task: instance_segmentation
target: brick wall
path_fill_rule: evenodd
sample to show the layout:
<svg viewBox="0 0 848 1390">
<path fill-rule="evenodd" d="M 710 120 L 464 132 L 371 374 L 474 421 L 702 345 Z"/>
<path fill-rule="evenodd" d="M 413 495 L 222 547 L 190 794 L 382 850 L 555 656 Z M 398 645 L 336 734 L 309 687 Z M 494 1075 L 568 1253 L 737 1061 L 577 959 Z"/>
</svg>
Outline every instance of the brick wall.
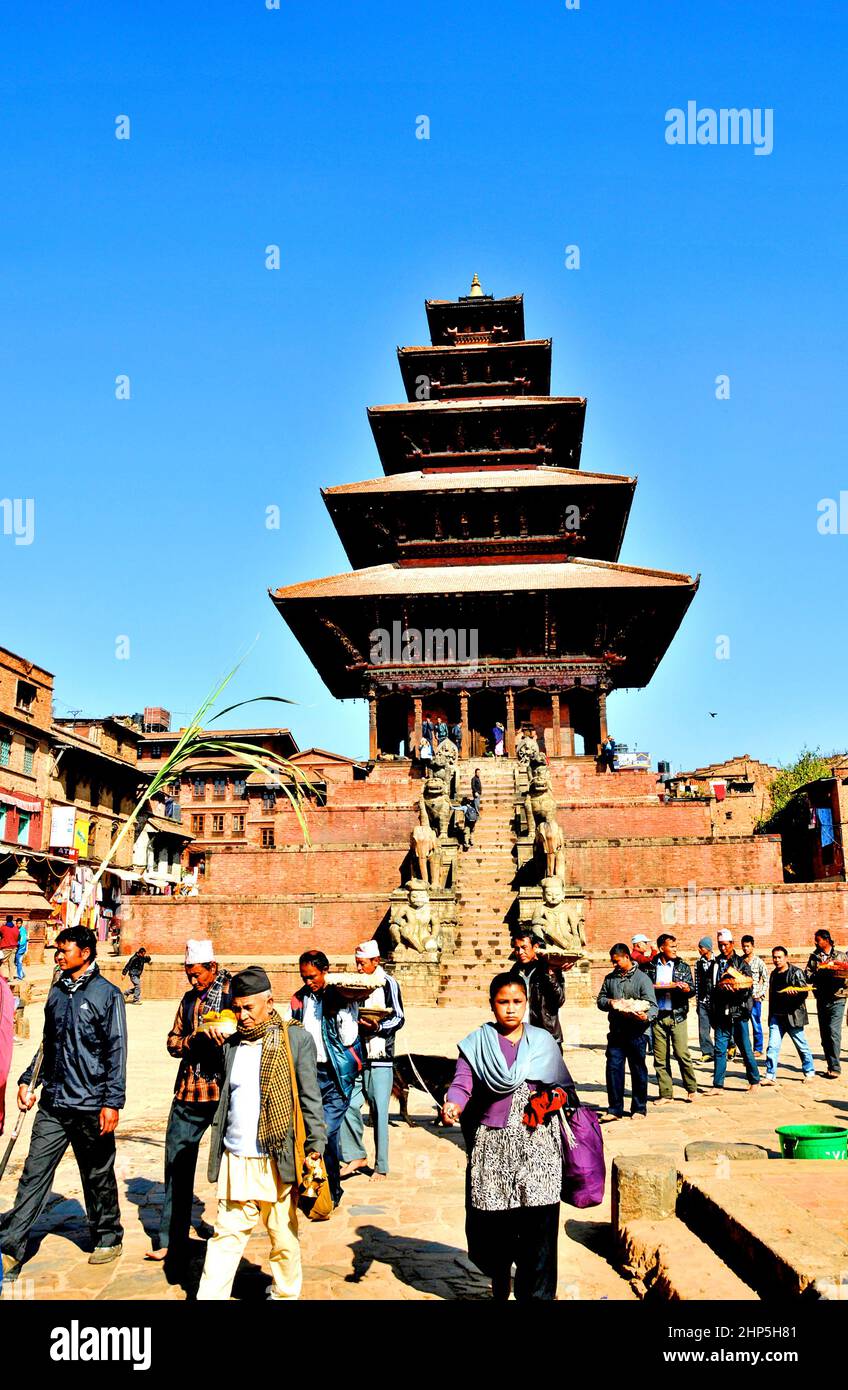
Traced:
<svg viewBox="0 0 848 1390">
<path fill-rule="evenodd" d="M 570 841 L 566 848 L 567 882 L 587 888 L 621 886 L 685 886 L 693 879 L 701 886 L 719 886 L 727 884 L 757 884 L 783 882 L 779 837 L 761 836 L 749 839 L 719 841 L 709 840 L 643 840 L 635 839 Z"/>
</svg>

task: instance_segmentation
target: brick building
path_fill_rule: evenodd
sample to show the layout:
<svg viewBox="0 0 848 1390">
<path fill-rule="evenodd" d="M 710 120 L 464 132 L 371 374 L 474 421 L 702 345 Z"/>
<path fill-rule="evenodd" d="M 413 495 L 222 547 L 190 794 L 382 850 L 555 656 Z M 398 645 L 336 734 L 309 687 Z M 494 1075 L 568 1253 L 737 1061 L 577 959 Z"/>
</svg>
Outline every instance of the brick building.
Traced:
<svg viewBox="0 0 848 1390">
<path fill-rule="evenodd" d="M 6 649 L 0 649 L 0 846 L 41 850 L 45 831 L 45 806 L 49 793 L 53 674 Z M 14 861 L 0 863 L 0 870 L 14 871 Z"/>
<path fill-rule="evenodd" d="M 708 805 L 712 833 L 719 837 L 752 835 L 756 826 L 768 815 L 771 803 L 770 794 L 772 783 L 779 769 L 745 754 L 687 772 L 675 773 L 666 783 L 667 800 L 701 800 Z"/>
</svg>

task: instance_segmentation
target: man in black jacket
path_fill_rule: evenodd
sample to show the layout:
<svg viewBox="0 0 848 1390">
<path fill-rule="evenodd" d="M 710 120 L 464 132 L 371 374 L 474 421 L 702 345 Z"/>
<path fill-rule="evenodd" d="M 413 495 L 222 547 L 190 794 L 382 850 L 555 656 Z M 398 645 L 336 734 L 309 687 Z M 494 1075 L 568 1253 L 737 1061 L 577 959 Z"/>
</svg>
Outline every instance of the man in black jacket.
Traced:
<svg viewBox="0 0 848 1390">
<path fill-rule="evenodd" d="M 660 1095 L 657 1104 L 671 1103 L 673 1099 L 673 1081 L 671 1067 L 672 1052 L 678 1063 L 686 1092 L 686 1101 L 693 1102 L 696 1096 L 698 1087 L 688 1045 L 688 1022 L 689 1000 L 694 992 L 694 984 L 690 968 L 677 954 L 676 938 L 666 932 L 657 939 L 658 954 L 648 963 L 641 967 L 653 983 L 658 1003 L 658 1012 L 652 1027 L 653 1049 L 657 1079 Z"/>
<path fill-rule="evenodd" d="M 826 1058 L 827 1070 L 825 1074 L 828 1079 L 835 1079 L 841 1073 L 841 1035 L 848 991 L 845 974 L 833 969 L 834 966 L 844 966 L 848 960 L 845 953 L 836 950 L 829 930 L 822 929 L 815 932 L 815 950 L 809 957 L 805 971 L 806 981 L 815 985 L 817 1013 L 822 1046 Z"/>
<path fill-rule="evenodd" d="M 95 1246 L 88 1263 L 105 1264 L 122 1255 L 122 1232 L 115 1172 L 115 1131 L 125 1100 L 127 1042 L 125 1008 L 120 990 L 101 975 L 96 963 L 96 937 L 93 931 L 79 926 L 63 929 L 56 938 L 56 966 L 63 973 L 48 995 L 45 1011 L 43 1069 L 35 1084 L 42 1084 L 41 1100 L 13 1209 L 0 1218 L 3 1275 L 10 1283 L 17 1277 L 24 1259 L 28 1235 L 48 1196 L 55 1171 L 68 1146 L 72 1146 L 80 1171 Z M 31 1110 L 36 1098 L 31 1086 L 35 1058 L 19 1079 L 18 1106 L 21 1111 Z"/>
<path fill-rule="evenodd" d="M 511 971 L 512 976 L 523 981 L 527 992 L 529 1013 L 526 1021 L 549 1032 L 562 1049 L 563 1036 L 559 1018 L 559 1011 L 564 1004 L 565 989 L 562 971 L 548 964 L 538 953 L 538 948 L 541 943 L 533 933 L 524 929 L 516 929 L 511 936 L 512 950 L 516 962 Z"/>
<path fill-rule="evenodd" d="M 719 956 L 713 961 L 710 976 L 710 1015 L 714 1030 L 714 1068 L 713 1091 L 724 1089 L 728 1050 L 732 1041 L 737 1046 L 744 1061 L 750 1091 L 760 1083 L 760 1074 L 752 1049 L 749 1025 L 753 1002 L 753 974 L 750 966 L 744 957 L 735 953 L 732 933 L 726 929 L 718 933 Z M 740 980 L 740 976 L 746 977 L 745 981 Z"/>
</svg>

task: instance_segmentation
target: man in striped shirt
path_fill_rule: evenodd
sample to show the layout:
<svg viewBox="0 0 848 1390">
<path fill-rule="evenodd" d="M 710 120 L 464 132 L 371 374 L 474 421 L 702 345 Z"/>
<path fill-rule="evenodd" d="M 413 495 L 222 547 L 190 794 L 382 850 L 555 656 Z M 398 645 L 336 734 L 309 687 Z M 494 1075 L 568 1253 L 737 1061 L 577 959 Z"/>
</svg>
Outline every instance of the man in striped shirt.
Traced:
<svg viewBox="0 0 848 1390">
<path fill-rule="evenodd" d="M 223 1073 L 223 1034 L 213 1028 L 197 1031 L 205 1014 L 231 1007 L 230 977 L 215 961 L 212 941 L 188 941 L 185 956 L 185 971 L 190 987 L 183 997 L 167 1040 L 167 1050 L 180 1061 L 165 1139 L 165 1194 L 159 1229 L 154 1236 L 154 1248 L 144 1258 L 156 1261 L 167 1261 L 170 1270 L 184 1263 L 188 1252 L 195 1173 L 200 1142 L 213 1121 L 218 1104 Z"/>
</svg>

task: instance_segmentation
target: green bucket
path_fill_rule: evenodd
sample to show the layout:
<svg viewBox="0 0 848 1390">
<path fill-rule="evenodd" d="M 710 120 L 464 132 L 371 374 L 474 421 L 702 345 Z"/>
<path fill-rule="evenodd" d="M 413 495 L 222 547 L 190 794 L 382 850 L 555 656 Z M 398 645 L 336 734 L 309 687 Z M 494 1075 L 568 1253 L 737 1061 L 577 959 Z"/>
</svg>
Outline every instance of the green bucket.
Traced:
<svg viewBox="0 0 848 1390">
<path fill-rule="evenodd" d="M 776 1132 L 780 1139 L 782 1157 L 790 1159 L 813 1159 L 848 1160 L 848 1129 L 836 1126 L 820 1125 L 789 1126 L 777 1127 Z"/>
</svg>

